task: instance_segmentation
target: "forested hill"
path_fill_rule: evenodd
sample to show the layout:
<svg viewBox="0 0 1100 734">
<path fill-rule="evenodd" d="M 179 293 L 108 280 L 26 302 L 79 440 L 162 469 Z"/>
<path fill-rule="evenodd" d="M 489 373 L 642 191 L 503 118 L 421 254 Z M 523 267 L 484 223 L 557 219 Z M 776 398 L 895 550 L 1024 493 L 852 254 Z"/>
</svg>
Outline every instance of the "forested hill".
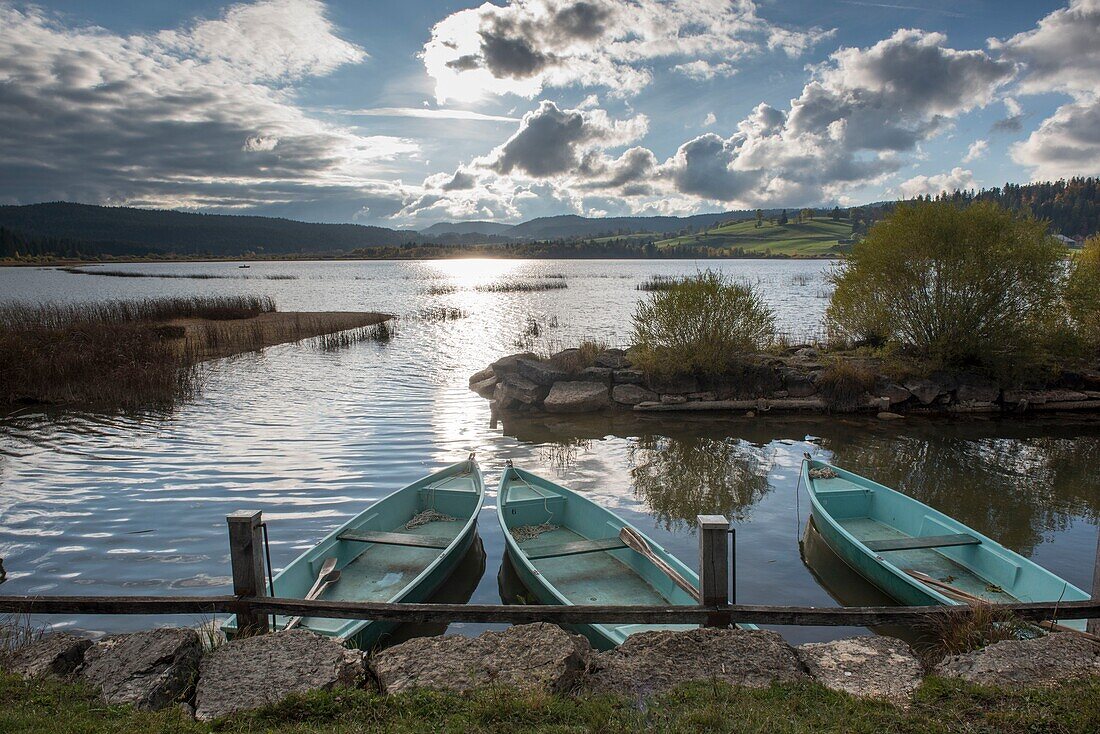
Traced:
<svg viewBox="0 0 1100 734">
<path fill-rule="evenodd" d="M 20 206 L 0 206 L 0 226 L 25 242 L 66 243 L 66 249 L 77 248 L 85 254 L 102 253 L 106 254 L 163 252 L 187 255 L 237 255 L 245 253 L 273 254 L 344 251 L 366 247 L 401 245 L 418 239 L 418 233 L 352 224 L 318 224 L 268 217 L 201 214 L 172 211 L 99 206 L 59 202 Z"/>
<path fill-rule="evenodd" d="M 942 195 L 936 198 L 970 204 L 975 201 L 993 201 L 1011 210 L 1027 212 L 1036 218 L 1050 220 L 1052 233 L 1073 237 L 1081 236 L 1088 237 L 1100 232 L 1100 178 L 1090 177 L 1048 182 L 1040 182 L 1028 184 L 1006 184 L 1000 187 Z"/>
</svg>

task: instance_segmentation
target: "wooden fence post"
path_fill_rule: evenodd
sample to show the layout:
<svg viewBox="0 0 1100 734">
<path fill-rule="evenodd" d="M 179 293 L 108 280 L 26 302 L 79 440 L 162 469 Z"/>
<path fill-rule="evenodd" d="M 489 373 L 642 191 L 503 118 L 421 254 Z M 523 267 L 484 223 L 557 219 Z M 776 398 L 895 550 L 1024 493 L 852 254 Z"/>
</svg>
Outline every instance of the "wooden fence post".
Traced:
<svg viewBox="0 0 1100 734">
<path fill-rule="evenodd" d="M 263 555 L 263 543 L 261 521 L 261 512 L 244 510 L 234 512 L 227 516 L 234 595 L 238 597 L 261 597 L 266 596 Z M 247 607 L 237 614 L 238 635 L 242 637 L 269 632 L 268 619 L 267 614 L 255 614 Z"/>
<path fill-rule="evenodd" d="M 698 515 L 697 520 L 699 529 L 700 551 L 700 570 L 699 574 L 700 592 L 700 604 L 704 606 L 724 606 L 729 604 L 728 529 L 729 521 L 726 517 L 717 515 Z M 724 626 L 722 618 L 711 616 L 705 626 Z"/>
<path fill-rule="evenodd" d="M 1096 553 L 1094 563 L 1091 597 L 1094 602 L 1100 600 L 1100 526 L 1098 526 L 1098 532 Z M 1100 635 L 1100 618 L 1088 619 L 1086 630 L 1091 634 Z"/>
</svg>

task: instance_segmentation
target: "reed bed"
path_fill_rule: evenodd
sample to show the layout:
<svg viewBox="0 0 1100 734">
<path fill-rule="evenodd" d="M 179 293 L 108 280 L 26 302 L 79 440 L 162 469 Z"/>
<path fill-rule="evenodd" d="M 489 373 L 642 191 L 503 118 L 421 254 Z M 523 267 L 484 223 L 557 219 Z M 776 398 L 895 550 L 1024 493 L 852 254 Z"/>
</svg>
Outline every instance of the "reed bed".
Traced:
<svg viewBox="0 0 1100 734">
<path fill-rule="evenodd" d="M 568 288 L 567 281 L 563 278 L 531 281 L 527 280 L 509 280 L 479 285 L 475 289 L 480 292 L 507 293 L 514 292 L 533 292 L 563 289 Z"/>
<path fill-rule="evenodd" d="M 685 281 L 685 277 L 679 276 L 654 275 L 636 286 L 636 290 L 650 292 L 671 290 Z"/>
<path fill-rule="evenodd" d="M 205 280 L 210 279 L 233 279 L 237 280 L 260 279 L 277 281 L 290 280 L 298 280 L 299 276 L 291 274 L 278 274 L 256 275 L 209 273 L 152 273 L 135 271 L 98 269 L 88 270 L 76 267 L 62 267 L 57 270 L 73 274 L 126 278 L 185 279 Z"/>
<path fill-rule="evenodd" d="M 455 321 L 465 318 L 469 315 L 467 311 L 457 307 L 438 306 L 421 310 L 417 316 L 420 321 L 432 323 Z"/>
<path fill-rule="evenodd" d="M 426 295 L 447 295 L 455 293 L 459 290 L 454 284 L 432 284 L 423 291 Z"/>
<path fill-rule="evenodd" d="M 381 343 L 388 343 L 397 333 L 396 323 L 384 321 L 374 325 L 327 334 L 326 333 L 312 339 L 313 346 L 324 351 L 335 351 L 347 348 L 356 344 L 369 341 Z"/>
</svg>

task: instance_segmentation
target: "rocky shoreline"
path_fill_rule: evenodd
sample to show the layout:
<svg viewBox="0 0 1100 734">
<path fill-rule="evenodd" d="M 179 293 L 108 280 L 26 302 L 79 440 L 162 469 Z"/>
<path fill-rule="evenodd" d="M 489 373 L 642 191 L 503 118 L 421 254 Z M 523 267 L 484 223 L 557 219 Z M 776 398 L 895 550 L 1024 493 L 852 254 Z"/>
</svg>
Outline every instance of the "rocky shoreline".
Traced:
<svg viewBox="0 0 1100 734">
<path fill-rule="evenodd" d="M 420 689 L 463 693 L 491 685 L 563 695 L 605 693 L 642 700 L 691 681 L 717 681 L 750 688 L 766 687 L 775 682 L 815 681 L 833 690 L 907 706 L 926 674 L 1005 688 L 1044 687 L 1100 674 L 1100 645 L 1079 635 L 1056 633 L 1033 639 L 1003 641 L 925 666 L 905 642 L 889 637 L 869 636 L 791 646 L 775 631 L 707 628 L 637 633 L 613 651 L 597 652 L 585 638 L 545 622 L 486 632 L 477 637 L 448 636 L 420 637 L 371 653 L 351 649 L 309 631 L 296 630 L 224 642 L 206 650 L 194 629 L 166 628 L 106 637 L 94 642 L 68 633 L 48 635 L 0 660 L 0 670 L 32 679 L 45 677 L 79 681 L 99 691 L 105 703 L 154 710 L 178 706 L 198 720 L 209 721 L 274 704 L 291 695 L 321 690 L 367 688 L 389 695 Z"/>
<path fill-rule="evenodd" d="M 925 377 L 891 378 L 877 360 L 823 354 L 812 346 L 793 347 L 780 354 L 747 355 L 720 378 L 700 378 L 689 375 L 666 379 L 648 375 L 633 365 L 628 350 L 606 348 L 588 360 L 579 349 L 566 349 L 545 359 L 529 352 L 508 355 L 470 377 L 470 388 L 489 401 L 494 415 L 530 412 L 569 414 L 609 411 L 662 412 L 708 411 L 754 415 L 770 412 L 865 413 L 887 420 L 910 414 L 937 415 L 963 415 L 986 414 L 1023 415 L 1056 411 L 1100 412 L 1100 368 L 1061 373 L 1056 379 L 1030 386 L 1003 385 L 979 374 L 935 372 Z"/>
</svg>

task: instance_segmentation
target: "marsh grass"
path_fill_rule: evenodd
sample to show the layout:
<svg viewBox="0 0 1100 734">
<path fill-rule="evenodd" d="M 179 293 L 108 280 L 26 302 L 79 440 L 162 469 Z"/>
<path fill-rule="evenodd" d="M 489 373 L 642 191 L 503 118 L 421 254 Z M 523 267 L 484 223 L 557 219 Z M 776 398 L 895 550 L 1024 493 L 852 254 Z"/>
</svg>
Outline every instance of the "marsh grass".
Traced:
<svg viewBox="0 0 1100 734">
<path fill-rule="evenodd" d="M 433 284 L 425 288 L 423 292 L 427 295 L 447 295 L 452 294 L 458 291 L 458 287 L 452 284 Z"/>
<path fill-rule="evenodd" d="M 27 402 L 79 404 L 86 407 L 116 409 L 169 406 L 194 394 L 198 377 L 188 350 L 180 348 L 181 329 L 162 323 L 174 319 L 207 319 L 217 322 L 246 319 L 275 310 L 275 304 L 269 297 L 180 298 L 72 304 L 14 304 L 0 307 L 0 373 L 6 377 L 0 388 L 0 406 Z"/>
<path fill-rule="evenodd" d="M 57 269 L 63 272 L 82 275 L 94 275 L 107 277 L 126 278 L 181 279 L 205 280 L 210 279 L 227 279 L 236 280 L 259 279 L 278 281 L 285 280 L 298 280 L 299 276 L 291 274 L 278 274 L 256 275 L 208 273 L 152 273 L 135 271 L 119 270 L 95 269 L 89 270 L 77 267 L 62 267 Z"/>
<path fill-rule="evenodd" d="M 423 309 L 417 314 L 417 318 L 421 321 L 431 323 L 447 322 L 459 320 L 467 317 L 469 313 L 461 308 L 455 307 L 439 306 Z"/>
<path fill-rule="evenodd" d="M 384 321 L 369 326 L 320 335 L 312 339 L 312 344 L 323 351 L 335 351 L 346 348 L 356 344 L 368 341 L 380 343 L 388 343 L 397 333 L 396 323 Z"/>
<path fill-rule="evenodd" d="M 553 362 L 562 369 L 572 373 L 580 371 L 593 365 L 597 356 L 608 349 L 608 343 L 601 340 L 587 339 L 580 342 L 576 348 L 560 351 L 553 356 Z"/>
<path fill-rule="evenodd" d="M 534 292 L 564 289 L 568 287 L 567 282 L 564 278 L 552 278 L 545 280 L 522 280 L 518 279 L 498 281 L 477 286 L 476 290 L 480 292 L 505 293 L 516 292 Z"/>
<path fill-rule="evenodd" d="M 636 290 L 649 292 L 658 291 L 669 291 L 685 281 L 684 277 L 680 276 L 652 275 L 646 280 L 636 286 Z"/>
<path fill-rule="evenodd" d="M 6 654 L 14 652 L 40 639 L 44 633 L 44 629 L 31 623 L 30 618 L 25 615 L 0 615 L 0 659 Z"/>
<path fill-rule="evenodd" d="M 852 410 L 860 406 L 865 395 L 875 387 L 876 375 L 874 371 L 863 365 L 849 360 L 837 360 L 826 367 L 816 382 L 819 391 L 831 410 L 842 411 Z"/>
<path fill-rule="evenodd" d="M 1042 635 L 1038 629 L 1007 611 L 998 609 L 993 604 L 973 604 L 966 607 L 929 615 L 921 626 L 922 644 L 918 646 L 922 660 L 926 667 L 931 667 L 947 656 L 961 654 L 977 650 L 999 641 L 1025 639 Z"/>
</svg>

